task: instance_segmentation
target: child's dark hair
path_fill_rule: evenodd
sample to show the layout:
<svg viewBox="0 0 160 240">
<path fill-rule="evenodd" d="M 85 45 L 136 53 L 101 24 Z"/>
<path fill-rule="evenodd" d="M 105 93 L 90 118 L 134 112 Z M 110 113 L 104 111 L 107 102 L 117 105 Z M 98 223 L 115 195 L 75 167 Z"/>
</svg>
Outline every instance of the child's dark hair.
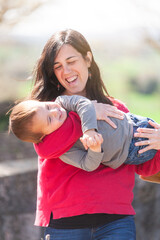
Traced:
<svg viewBox="0 0 160 240">
<path fill-rule="evenodd" d="M 10 111 L 11 113 L 9 119 L 9 132 L 13 132 L 17 138 L 18 137 L 20 140 L 28 142 L 36 143 L 40 142 L 40 138 L 41 139 L 43 134 L 41 133 L 37 133 L 33 132 L 32 128 L 32 124 L 33 118 L 35 115 L 36 111 L 35 107 L 29 108 L 31 107 L 27 107 L 27 102 L 29 101 L 22 101 L 14 106 Z M 31 101 L 33 100 L 28 100 Z"/>
</svg>

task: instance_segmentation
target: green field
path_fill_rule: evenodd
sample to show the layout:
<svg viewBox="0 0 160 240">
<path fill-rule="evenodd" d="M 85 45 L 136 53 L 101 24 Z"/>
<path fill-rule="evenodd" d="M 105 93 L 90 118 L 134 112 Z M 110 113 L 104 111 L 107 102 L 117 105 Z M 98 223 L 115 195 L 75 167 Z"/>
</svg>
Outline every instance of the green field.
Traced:
<svg viewBox="0 0 160 240">
<path fill-rule="evenodd" d="M 156 121 L 160 123 L 160 82 L 159 75 L 160 55 L 154 55 L 151 59 L 147 60 L 142 58 L 141 60 L 136 58 L 120 58 L 116 60 L 112 61 L 104 61 L 99 64 L 102 69 L 102 78 L 103 78 L 109 94 L 115 98 L 119 99 L 125 103 L 131 112 L 137 114 L 150 117 Z M 129 80 L 133 77 L 137 77 L 145 76 L 142 83 L 142 87 L 147 85 L 147 78 L 153 77 L 157 79 L 158 85 L 155 91 L 151 94 L 143 94 L 136 91 L 132 88 Z"/>
<path fill-rule="evenodd" d="M 132 113 L 150 117 L 159 123 L 160 123 L 160 71 L 159 73 L 160 65 L 160 54 L 152 51 L 142 54 L 132 56 L 128 55 L 118 55 L 115 57 L 108 56 L 108 52 L 96 49 L 95 58 L 101 70 L 101 74 L 110 95 L 124 102 Z M 0 102 L 11 100 L 13 101 L 17 99 L 25 97 L 31 90 L 32 86 L 32 81 L 27 79 L 31 74 L 36 61 L 40 54 L 42 49 L 40 46 L 28 46 L 16 44 L 3 46 L 0 47 L 0 62 L 1 66 L 0 77 L 1 77 L 0 98 Z M 142 83 L 142 87 L 147 85 L 147 79 L 156 78 L 158 82 L 157 90 L 150 94 L 142 94 L 136 91 L 131 87 L 130 80 L 133 78 L 139 78 Z M 5 122 L 9 120 L 1 114 L 0 119 L 0 131 L 7 128 Z"/>
</svg>

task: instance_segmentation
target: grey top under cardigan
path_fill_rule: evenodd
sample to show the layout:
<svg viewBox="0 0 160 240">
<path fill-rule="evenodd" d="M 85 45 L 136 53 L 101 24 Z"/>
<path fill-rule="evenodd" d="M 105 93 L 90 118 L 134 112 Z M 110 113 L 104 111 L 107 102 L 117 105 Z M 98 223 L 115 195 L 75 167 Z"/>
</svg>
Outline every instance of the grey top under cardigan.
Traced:
<svg viewBox="0 0 160 240">
<path fill-rule="evenodd" d="M 70 150 L 63 154 L 60 158 L 64 162 L 87 171 L 93 171 L 102 163 L 105 165 L 115 169 L 119 167 L 120 165 L 124 163 L 128 155 L 129 148 L 131 141 L 133 133 L 133 125 L 128 115 L 124 113 L 124 119 L 120 120 L 116 118 L 111 118 L 112 121 L 117 125 L 116 129 L 112 128 L 109 124 L 104 121 L 100 120 L 97 121 L 94 106 L 90 100 L 84 97 L 76 95 L 69 96 L 63 95 L 65 96 L 59 96 L 55 101 L 68 111 L 72 111 L 77 112 L 81 119 L 82 129 L 83 133 L 90 129 L 96 129 L 100 133 L 101 133 L 103 137 L 103 141 L 102 146 L 103 152 L 95 152 L 89 149 L 85 150 L 80 140 L 77 141 Z"/>
</svg>

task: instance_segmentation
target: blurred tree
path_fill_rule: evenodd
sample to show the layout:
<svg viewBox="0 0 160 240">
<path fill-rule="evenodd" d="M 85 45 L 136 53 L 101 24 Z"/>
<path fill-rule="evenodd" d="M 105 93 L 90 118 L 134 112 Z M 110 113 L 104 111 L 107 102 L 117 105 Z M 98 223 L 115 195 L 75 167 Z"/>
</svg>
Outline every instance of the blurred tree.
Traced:
<svg viewBox="0 0 160 240">
<path fill-rule="evenodd" d="M 144 13 L 149 16 L 153 19 L 156 19 L 156 21 L 151 23 L 152 22 L 145 22 L 145 24 L 143 28 L 142 27 L 143 33 L 143 38 L 146 43 L 150 45 L 150 47 L 154 48 L 159 54 L 160 52 L 160 15 L 159 0 L 148 1 L 144 0 L 130 0 L 137 8 L 137 10 L 140 10 L 144 15 Z"/>
<path fill-rule="evenodd" d="M 158 52 L 160 53 L 160 38 L 158 39 L 154 37 L 153 36 L 148 34 L 148 35 L 144 37 L 146 38 L 144 38 L 146 42 Z"/>
<path fill-rule="evenodd" d="M 3 27 L 11 27 L 18 23 L 20 21 L 26 16 L 27 16 L 37 9 L 39 7 L 49 1 L 51 0 L 0 0 L 0 26 Z"/>
</svg>

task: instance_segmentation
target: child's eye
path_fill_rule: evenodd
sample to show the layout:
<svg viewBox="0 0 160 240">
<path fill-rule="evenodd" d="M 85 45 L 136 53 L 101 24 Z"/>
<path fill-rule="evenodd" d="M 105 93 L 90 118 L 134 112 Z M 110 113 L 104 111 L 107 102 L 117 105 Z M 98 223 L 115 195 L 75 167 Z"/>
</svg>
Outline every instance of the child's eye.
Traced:
<svg viewBox="0 0 160 240">
<path fill-rule="evenodd" d="M 50 109 L 49 105 L 46 105 L 46 109 L 49 110 L 50 110 Z"/>
<path fill-rule="evenodd" d="M 51 121 L 51 117 L 49 117 L 49 123 L 51 123 L 52 119 Z"/>
</svg>

